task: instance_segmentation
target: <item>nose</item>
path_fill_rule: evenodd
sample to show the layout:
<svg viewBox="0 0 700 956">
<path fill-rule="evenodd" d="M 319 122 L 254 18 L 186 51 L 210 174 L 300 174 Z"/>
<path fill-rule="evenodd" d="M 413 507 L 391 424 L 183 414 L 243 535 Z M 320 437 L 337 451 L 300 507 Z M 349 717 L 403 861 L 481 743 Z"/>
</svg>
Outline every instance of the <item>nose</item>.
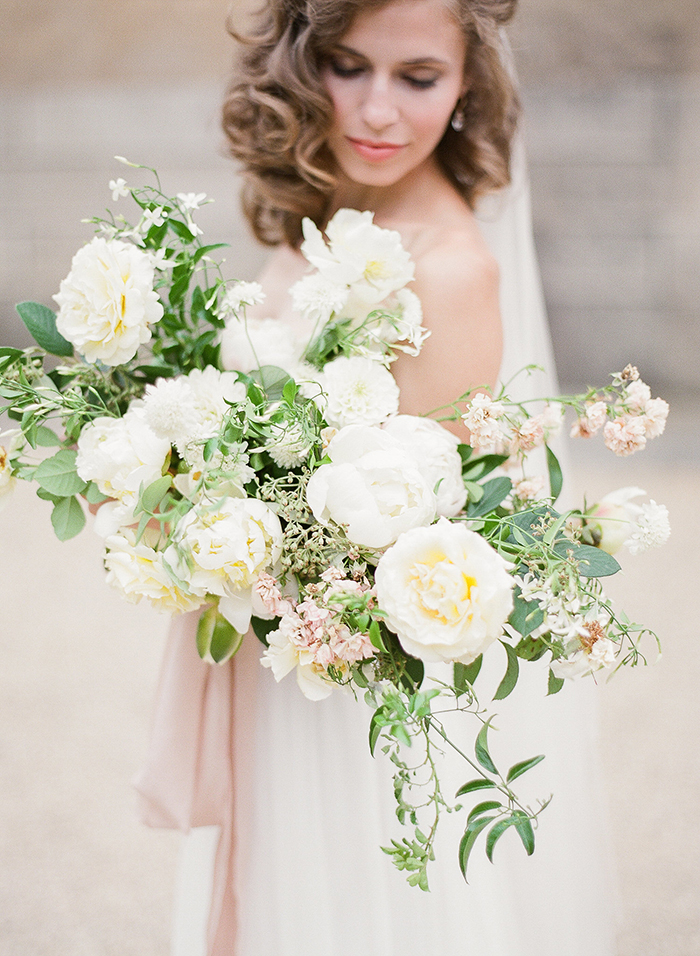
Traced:
<svg viewBox="0 0 700 956">
<path fill-rule="evenodd" d="M 369 128 L 375 131 L 380 131 L 397 122 L 399 118 L 399 111 L 391 87 L 389 79 L 378 74 L 372 77 L 365 91 L 365 95 L 361 109 L 362 118 Z"/>
</svg>

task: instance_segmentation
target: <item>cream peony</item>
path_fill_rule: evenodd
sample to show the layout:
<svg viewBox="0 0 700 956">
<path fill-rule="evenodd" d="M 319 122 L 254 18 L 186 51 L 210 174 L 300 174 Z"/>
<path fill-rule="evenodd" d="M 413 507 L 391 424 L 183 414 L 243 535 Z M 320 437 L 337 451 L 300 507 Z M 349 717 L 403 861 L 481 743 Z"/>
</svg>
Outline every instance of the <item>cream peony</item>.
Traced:
<svg viewBox="0 0 700 956">
<path fill-rule="evenodd" d="M 53 297 L 59 306 L 56 325 L 59 332 L 75 346 L 88 362 L 99 362 L 112 366 L 128 362 L 151 336 L 149 326 L 162 318 L 163 308 L 153 287 L 154 267 L 149 255 L 130 243 L 96 237 L 73 256 L 71 272 L 61 283 L 59 292 Z"/>
<path fill-rule="evenodd" d="M 463 509 L 467 495 L 462 475 L 462 460 L 458 452 L 459 439 L 436 422 L 430 419 L 406 415 L 399 415 L 385 422 L 383 430 L 397 440 L 411 457 L 437 496 L 437 514 L 447 517 L 454 517 Z"/>
<path fill-rule="evenodd" d="M 193 592 L 203 595 L 207 593 L 222 596 L 219 609 L 240 633 L 244 633 L 248 628 L 252 611 L 252 588 L 260 574 L 276 562 L 280 557 L 282 544 L 282 532 L 279 519 L 261 500 L 250 498 L 225 498 L 208 508 L 202 506 L 189 511 L 179 523 L 173 535 L 183 560 L 178 564 L 178 574 L 186 581 Z"/>
<path fill-rule="evenodd" d="M 379 425 L 398 411 L 399 389 L 393 376 L 384 366 L 368 358 L 354 356 L 338 358 L 328 363 L 318 379 L 325 393 L 325 404 L 324 417 L 330 426 L 340 428 L 350 425 Z"/>
<path fill-rule="evenodd" d="M 436 498 L 430 486 L 413 461 L 392 437 L 376 427 L 358 425 L 342 428 L 329 444 L 326 452 L 332 463 L 323 465 L 314 473 L 307 486 L 307 502 L 318 521 L 325 525 L 331 521 L 344 527 L 348 538 L 356 544 L 371 548 L 385 548 L 409 529 L 428 524 L 435 519 L 437 505 Z"/>
<path fill-rule="evenodd" d="M 442 517 L 434 526 L 407 531 L 381 558 L 376 568 L 375 583 L 379 607 L 387 614 L 387 624 L 397 635 L 406 652 L 426 662 L 471 662 L 499 637 L 513 606 L 513 580 L 508 571 L 509 566 L 481 536 Z"/>
<path fill-rule="evenodd" d="M 199 608 L 204 602 L 204 597 L 184 591 L 174 580 L 167 568 L 167 555 L 157 551 L 149 543 L 149 530 L 137 544 L 135 530 L 128 527 L 117 534 L 107 537 L 104 562 L 107 573 L 107 582 L 118 589 L 128 602 L 137 603 L 145 596 L 156 609 L 169 613 L 182 613 Z"/>
</svg>

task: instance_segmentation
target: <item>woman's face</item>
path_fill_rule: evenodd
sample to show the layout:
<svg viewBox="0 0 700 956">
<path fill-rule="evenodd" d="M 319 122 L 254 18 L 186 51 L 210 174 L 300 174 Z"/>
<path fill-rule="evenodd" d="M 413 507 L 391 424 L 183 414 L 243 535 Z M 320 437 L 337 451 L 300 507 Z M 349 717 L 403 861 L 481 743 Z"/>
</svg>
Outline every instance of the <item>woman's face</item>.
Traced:
<svg viewBox="0 0 700 956">
<path fill-rule="evenodd" d="M 421 167 L 430 158 L 441 139 L 457 103 L 465 91 L 464 69 L 467 45 L 462 31 L 442 0 L 392 0 L 386 7 L 360 14 L 333 49 L 323 69 L 323 80 L 334 106 L 334 118 L 327 142 L 342 172 L 353 182 L 368 186 L 390 186 Z"/>
</svg>

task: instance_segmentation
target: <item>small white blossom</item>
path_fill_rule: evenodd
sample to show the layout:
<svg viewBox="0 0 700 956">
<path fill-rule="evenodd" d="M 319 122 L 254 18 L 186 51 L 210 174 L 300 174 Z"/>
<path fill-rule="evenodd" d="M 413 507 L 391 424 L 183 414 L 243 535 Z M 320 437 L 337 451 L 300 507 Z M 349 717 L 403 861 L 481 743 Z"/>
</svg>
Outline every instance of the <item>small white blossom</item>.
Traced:
<svg viewBox="0 0 700 956">
<path fill-rule="evenodd" d="M 120 198 L 129 195 L 130 190 L 126 185 L 124 178 L 119 178 L 115 180 L 110 180 L 109 184 L 109 188 L 112 192 L 112 200 L 116 202 Z"/>
<path fill-rule="evenodd" d="M 178 193 L 177 198 L 180 202 L 180 207 L 184 212 L 195 211 L 203 204 L 206 199 L 206 193 L 191 193 Z"/>
<path fill-rule="evenodd" d="M 237 314 L 242 306 L 251 306 L 262 303 L 265 299 L 265 295 L 259 283 L 255 282 L 238 281 L 232 288 L 228 289 L 223 298 L 220 309 L 220 314 L 231 313 Z"/>
<path fill-rule="evenodd" d="M 636 522 L 625 544 L 631 553 L 635 555 L 653 547 L 664 545 L 670 536 L 670 527 L 668 511 L 664 505 L 660 505 L 652 500 L 647 504 L 642 504 Z"/>
<path fill-rule="evenodd" d="M 163 207 L 159 206 L 154 209 L 147 208 L 143 210 L 141 222 L 138 227 L 143 233 L 147 233 L 152 226 L 160 227 L 164 222 L 167 217 L 167 212 L 164 211 Z"/>
</svg>

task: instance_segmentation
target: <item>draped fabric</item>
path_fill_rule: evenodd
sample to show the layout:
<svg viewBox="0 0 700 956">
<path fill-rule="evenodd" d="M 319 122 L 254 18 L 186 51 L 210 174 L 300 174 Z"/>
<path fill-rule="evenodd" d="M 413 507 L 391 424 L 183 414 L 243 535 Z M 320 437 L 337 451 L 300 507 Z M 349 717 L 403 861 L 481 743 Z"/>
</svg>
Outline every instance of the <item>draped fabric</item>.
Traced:
<svg viewBox="0 0 700 956">
<path fill-rule="evenodd" d="M 596 726 L 593 682 L 569 685 L 556 698 L 546 698 L 546 666 L 528 665 L 513 696 L 499 705 L 490 747 L 500 768 L 542 752 L 547 759 L 522 780 L 520 790 L 528 802 L 555 794 L 538 827 L 536 855 L 528 859 L 512 831 L 499 843 L 491 866 L 478 846 L 470 865 L 470 885 L 462 880 L 455 853 L 466 813 L 455 813 L 445 819 L 427 894 L 409 886 L 378 847 L 404 835 L 395 818 L 390 766 L 383 758 L 371 759 L 366 740 L 370 710 L 340 690 L 320 703 L 305 700 L 291 675 L 279 684 L 259 665 L 260 645 L 251 633 L 233 662 L 218 668 L 200 662 L 195 647 L 196 614 L 174 622 L 158 695 L 151 758 L 138 783 L 147 824 L 182 828 L 218 826 L 218 830 L 194 831 L 184 865 L 173 956 L 419 956 L 612 956 L 611 893 L 607 873 L 595 751 Z M 554 392 L 553 364 L 532 240 L 525 163 L 520 153 L 511 190 L 479 209 L 480 223 L 501 267 L 501 299 L 504 330 L 503 382 L 531 361 L 547 367 L 550 372 L 517 378 L 510 391 L 520 399 Z M 474 772 L 447 755 L 441 763 L 447 800 Z M 497 646 L 487 657 L 484 686 L 494 689 L 506 666 Z M 464 749 L 473 747 L 475 729 L 468 720 L 465 729 L 454 723 L 453 731 Z M 204 905 L 208 912 L 207 940 L 202 932 Z"/>
</svg>

